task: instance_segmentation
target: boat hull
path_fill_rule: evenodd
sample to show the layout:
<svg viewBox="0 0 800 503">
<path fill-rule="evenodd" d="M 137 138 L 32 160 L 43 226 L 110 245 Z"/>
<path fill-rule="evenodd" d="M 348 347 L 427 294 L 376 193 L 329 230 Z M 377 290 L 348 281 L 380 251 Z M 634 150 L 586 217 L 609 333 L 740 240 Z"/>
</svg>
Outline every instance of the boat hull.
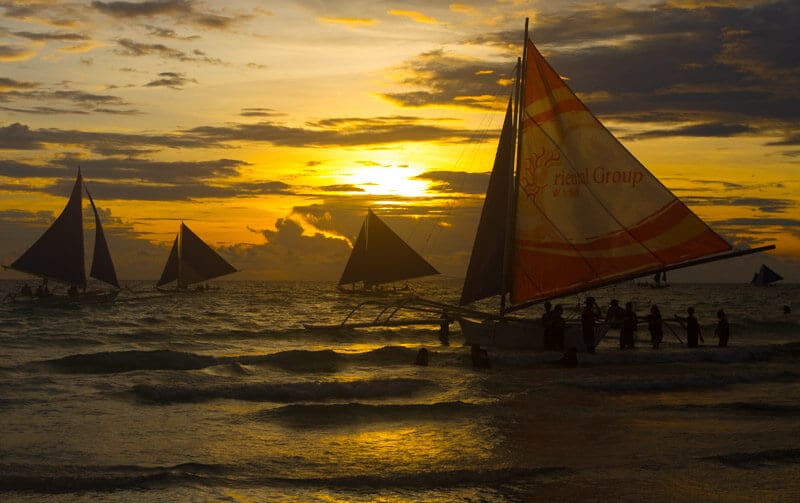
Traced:
<svg viewBox="0 0 800 503">
<path fill-rule="evenodd" d="M 475 321 L 462 317 L 457 317 L 466 345 L 477 345 L 484 347 L 502 349 L 521 349 L 539 351 L 544 351 L 544 331 L 539 320 L 509 320 L 511 319 Z M 564 342 L 564 348 L 575 347 L 578 351 L 585 352 L 586 347 L 582 338 L 580 325 L 568 324 L 565 329 Z"/>
</svg>

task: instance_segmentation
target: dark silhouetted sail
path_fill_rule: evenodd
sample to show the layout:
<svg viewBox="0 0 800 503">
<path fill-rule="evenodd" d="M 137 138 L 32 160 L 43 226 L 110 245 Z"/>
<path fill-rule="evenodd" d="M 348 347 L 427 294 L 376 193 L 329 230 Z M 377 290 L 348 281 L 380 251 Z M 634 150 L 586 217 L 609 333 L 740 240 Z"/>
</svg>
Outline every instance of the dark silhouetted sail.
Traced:
<svg viewBox="0 0 800 503">
<path fill-rule="evenodd" d="M 512 99 L 508 106 L 491 175 L 475 240 L 461 295 L 460 304 L 468 303 L 494 295 L 501 295 L 507 292 L 503 267 L 506 262 L 505 254 L 507 250 L 512 208 L 510 202 L 512 198 L 514 171 L 515 132 L 513 122 Z"/>
<path fill-rule="evenodd" d="M 81 287 L 86 287 L 85 261 L 82 204 L 82 190 L 84 186 L 82 176 L 79 170 L 70 198 L 65 208 L 56 220 L 45 232 L 27 251 L 8 267 L 23 272 Z M 88 196 L 95 216 L 95 243 L 92 263 L 91 276 L 119 288 L 114 267 L 96 208 L 87 189 Z"/>
<path fill-rule="evenodd" d="M 60 215 L 38 240 L 21 256 L 8 267 L 12 269 L 78 286 L 85 286 L 86 282 L 84 256 L 84 241 L 82 219 L 82 176 L 79 172 L 68 203 Z"/>
<path fill-rule="evenodd" d="M 779 281 L 784 278 L 768 267 L 766 265 L 762 264 L 758 272 L 754 274 L 751 284 L 758 286 L 764 286 Z"/>
<path fill-rule="evenodd" d="M 90 272 L 90 276 L 97 279 L 119 288 L 119 284 L 109 250 L 102 227 L 100 218 L 92 197 L 87 188 L 85 188 L 88 197 L 92 208 L 95 219 L 95 237 L 92 266 Z"/>
<path fill-rule="evenodd" d="M 176 280 L 179 288 L 185 288 L 192 284 L 201 282 L 221 276 L 236 272 L 235 268 L 204 242 L 183 223 L 175 240 L 163 272 L 156 286 L 161 286 Z"/>
<path fill-rule="evenodd" d="M 362 226 L 340 280 L 339 285 L 362 282 L 369 286 L 438 274 L 437 270 L 415 251 L 369 209 L 367 216 Z"/>
</svg>

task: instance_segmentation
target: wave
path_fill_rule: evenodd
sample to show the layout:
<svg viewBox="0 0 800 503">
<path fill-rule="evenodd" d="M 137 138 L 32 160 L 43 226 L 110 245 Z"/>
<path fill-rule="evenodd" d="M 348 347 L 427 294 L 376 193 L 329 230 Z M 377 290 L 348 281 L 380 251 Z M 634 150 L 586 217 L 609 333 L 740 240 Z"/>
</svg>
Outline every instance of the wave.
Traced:
<svg viewBox="0 0 800 503">
<path fill-rule="evenodd" d="M 523 481 L 531 482 L 538 478 L 565 475 L 571 473 L 566 467 L 545 467 L 537 468 L 515 467 L 491 469 L 468 469 L 444 471 L 404 472 L 385 472 L 380 475 L 363 474 L 323 477 L 286 477 L 264 475 L 269 472 L 263 467 L 252 465 L 221 465 L 197 463 L 185 463 L 172 466 L 141 466 L 137 465 L 99 466 L 0 465 L 0 493 L 7 492 L 42 494 L 57 494 L 97 492 L 112 492 L 130 489 L 138 491 L 169 486 L 190 486 L 224 487 L 237 486 L 293 488 L 303 489 L 313 487 L 348 489 L 390 489 L 394 488 L 427 489 L 458 487 L 484 487 L 488 485 L 500 486 L 510 483 L 517 485 Z"/>
<path fill-rule="evenodd" d="M 355 403 L 333 404 L 293 404 L 251 414 L 254 419 L 262 421 L 269 421 L 276 420 L 295 427 L 350 425 L 356 423 L 369 423 L 385 421 L 422 420 L 446 420 L 460 415 L 476 413 L 484 408 L 480 405 L 457 401 L 428 404 L 373 404 Z"/>
<path fill-rule="evenodd" d="M 132 387 L 131 392 L 136 398 L 149 403 L 162 404 L 203 402 L 218 399 L 228 399 L 248 401 L 289 402 L 298 402 L 403 397 L 411 396 L 434 384 L 431 380 L 400 378 L 398 379 L 381 379 L 346 381 L 331 381 L 272 383 L 240 383 L 209 385 L 165 385 L 139 384 Z"/>
<path fill-rule="evenodd" d="M 694 349 L 678 347 L 655 350 L 643 345 L 633 350 L 623 350 L 601 347 L 596 354 L 591 355 L 583 353 L 578 354 L 579 366 L 584 367 L 621 365 L 643 365 L 698 362 L 707 363 L 736 363 L 768 361 L 777 356 L 794 357 L 800 356 L 800 344 L 791 343 L 780 345 L 746 346 L 735 346 L 724 348 L 713 346 L 704 346 Z M 562 357 L 561 353 L 551 351 L 545 352 L 517 352 L 505 350 L 488 350 L 493 366 L 508 367 L 523 367 L 554 363 Z"/>
<path fill-rule="evenodd" d="M 707 367 L 699 370 L 689 370 L 681 375 L 630 375 L 606 378 L 599 378 L 594 381 L 577 382 L 573 384 L 579 388 L 611 393 L 641 393 L 682 391 L 700 389 L 714 389 L 739 384 L 749 384 L 767 382 L 791 382 L 797 380 L 800 375 L 794 372 L 775 370 L 762 370 L 744 369 L 740 371 L 730 370 L 711 372 Z"/>
<path fill-rule="evenodd" d="M 198 463 L 187 463 L 168 467 L 124 466 L 78 466 L 72 467 L 60 466 L 0 465 L 0 492 L 8 491 L 53 494 L 95 492 L 109 492 L 127 489 L 139 489 L 158 485 L 201 482 L 211 476 L 224 472 L 224 467 L 217 465 L 206 465 Z"/>
<path fill-rule="evenodd" d="M 138 370 L 192 370 L 204 368 L 221 363 L 219 358 L 191 353 L 166 350 L 153 350 L 149 351 L 129 350 L 130 351 L 107 352 L 71 355 L 56 359 L 39 362 L 66 373 L 75 373 L 96 374 L 128 372 Z"/>
<path fill-rule="evenodd" d="M 708 405 L 704 404 L 692 404 L 666 408 L 672 408 L 701 410 L 707 410 L 716 413 L 720 411 L 727 412 L 732 412 L 737 414 L 744 413 L 756 416 L 764 415 L 771 417 L 792 417 L 800 415 L 800 405 L 780 404 L 760 402 L 732 402 L 726 403 Z"/>
<path fill-rule="evenodd" d="M 90 374 L 119 373 L 140 370 L 197 370 L 219 365 L 267 365 L 293 372 L 337 372 L 343 364 L 350 362 L 383 365 L 407 365 L 413 362 L 417 350 L 403 347 L 390 346 L 360 353 L 339 353 L 330 349 L 320 350 L 289 350 L 263 355 L 221 356 L 211 356 L 188 352 L 168 350 L 131 350 L 78 354 L 37 362 L 64 373 L 79 373 Z"/>
<path fill-rule="evenodd" d="M 735 453 L 706 457 L 701 459 L 716 461 L 729 466 L 740 468 L 747 468 L 779 464 L 800 464 L 800 449 L 782 449 L 759 451 L 755 452 Z"/>
</svg>

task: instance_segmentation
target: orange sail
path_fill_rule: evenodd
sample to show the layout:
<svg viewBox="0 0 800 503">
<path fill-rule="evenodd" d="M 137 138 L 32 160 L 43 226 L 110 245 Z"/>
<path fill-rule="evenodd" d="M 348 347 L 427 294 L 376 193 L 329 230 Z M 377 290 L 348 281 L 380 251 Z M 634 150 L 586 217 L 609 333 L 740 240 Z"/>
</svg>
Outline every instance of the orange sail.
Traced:
<svg viewBox="0 0 800 503">
<path fill-rule="evenodd" d="M 528 39 L 520 136 L 520 152 L 511 285 L 511 302 L 515 304 L 569 293 L 659 270 L 667 266 L 730 250 L 730 245 L 713 231 L 666 188 L 604 127 L 568 87 Z"/>
</svg>

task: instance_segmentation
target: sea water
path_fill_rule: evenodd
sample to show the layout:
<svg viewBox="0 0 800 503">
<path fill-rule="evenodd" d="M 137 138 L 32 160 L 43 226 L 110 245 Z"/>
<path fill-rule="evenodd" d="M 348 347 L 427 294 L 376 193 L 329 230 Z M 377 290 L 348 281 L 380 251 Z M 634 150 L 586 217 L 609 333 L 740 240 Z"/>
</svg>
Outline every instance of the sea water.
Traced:
<svg viewBox="0 0 800 503">
<path fill-rule="evenodd" d="M 151 502 L 174 501 L 432 502 L 479 501 L 799 501 L 800 490 L 800 286 L 686 285 L 652 288 L 629 284 L 591 292 L 603 307 L 613 298 L 633 302 L 642 317 L 655 302 L 667 320 L 694 305 L 704 333 L 701 348 L 688 349 L 680 325 L 670 321 L 659 350 L 651 348 L 645 323 L 639 325 L 635 350 L 619 350 L 618 334 L 611 330 L 594 355 L 580 354 L 578 368 L 556 366 L 560 353 L 489 350 L 491 369 L 473 369 L 456 324 L 451 327 L 448 346 L 441 344 L 437 325 L 393 328 L 306 330 L 303 323 L 337 323 L 365 298 L 338 293 L 332 283 L 288 282 L 219 282 L 207 293 L 158 296 L 147 282 L 128 282 L 115 304 L 64 308 L 36 307 L 5 303 L 0 306 L 0 500 Z M 416 295 L 446 302 L 458 300 L 459 280 L 441 278 L 412 285 Z M 729 348 L 717 348 L 713 331 L 717 309 L 725 309 L 732 323 Z M 583 295 L 559 300 L 573 319 Z M 429 350 L 429 366 L 412 364 L 422 346 Z M 0 297 L 21 287 L 21 282 L 0 282 Z M 529 314 L 539 317 L 542 309 L 533 306 Z M 488 300 L 477 307 L 493 309 Z"/>
</svg>

